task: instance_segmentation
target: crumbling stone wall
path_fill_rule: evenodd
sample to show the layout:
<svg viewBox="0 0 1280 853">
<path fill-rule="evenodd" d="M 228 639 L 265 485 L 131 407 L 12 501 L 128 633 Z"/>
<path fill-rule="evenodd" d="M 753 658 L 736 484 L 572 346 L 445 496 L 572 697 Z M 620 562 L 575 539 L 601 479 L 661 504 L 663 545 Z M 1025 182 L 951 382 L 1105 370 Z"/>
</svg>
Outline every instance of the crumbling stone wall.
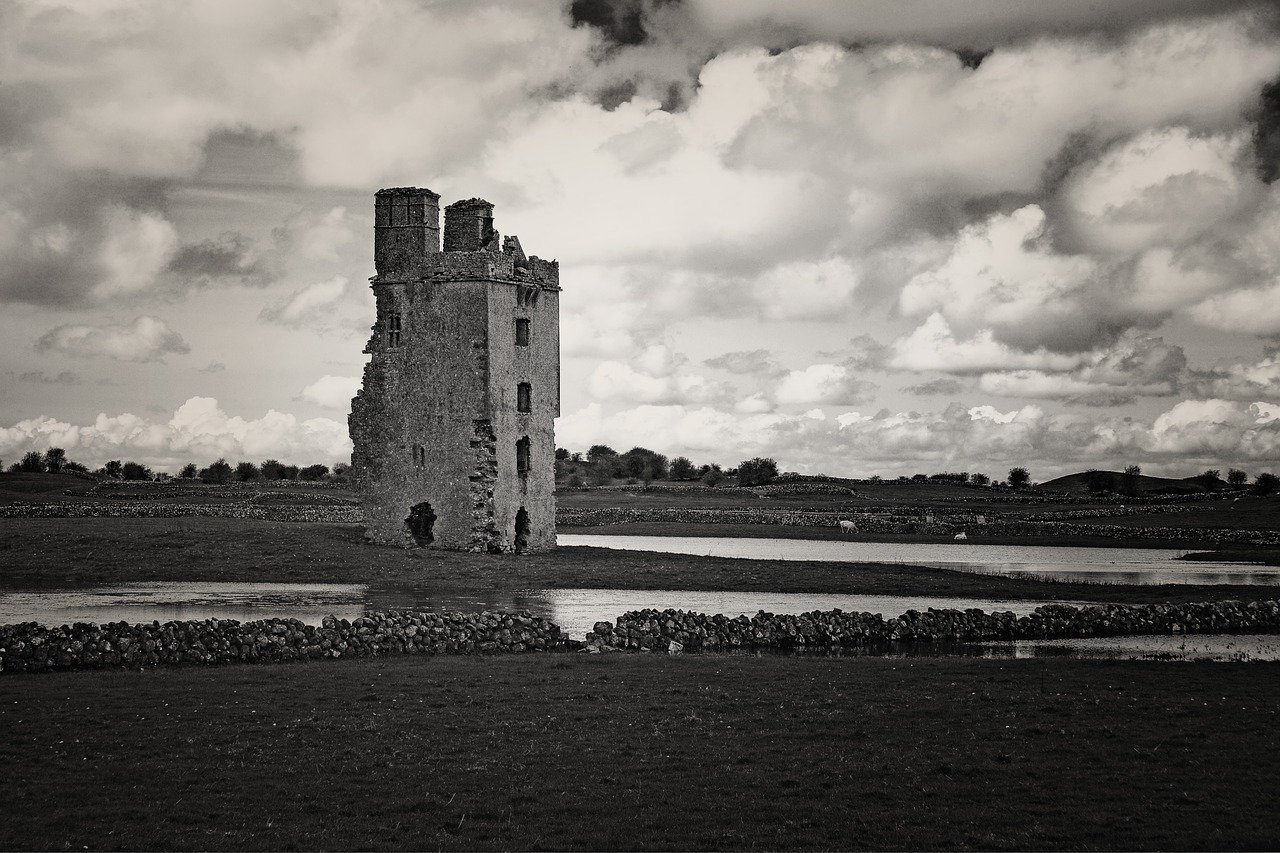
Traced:
<svg viewBox="0 0 1280 853">
<path fill-rule="evenodd" d="M 372 281 L 378 313 L 366 351 L 370 356 L 349 422 L 353 444 L 352 479 L 363 497 L 368 538 L 376 542 L 495 552 L 516 550 L 517 518 L 527 518 L 529 530 L 519 538 L 526 551 L 554 548 L 554 419 L 559 413 L 558 264 L 525 254 L 517 237 L 502 238 L 493 227 L 493 205 L 472 198 L 445 208 L 444 251 L 439 247 L 438 196 L 428 190 L 399 188 L 380 191 L 375 200 L 375 258 L 378 273 Z M 431 536 L 413 535 L 406 523 L 411 507 L 430 506 Z M 527 341 L 517 340 L 517 319 L 526 323 Z M 524 401 L 517 391 L 526 385 Z"/>
<path fill-rule="evenodd" d="M 1280 633 L 1280 601 L 1263 600 L 1141 605 L 1105 604 L 1080 607 L 1049 603 L 1020 618 L 1009 611 L 987 613 L 979 609 L 930 609 L 925 612 L 913 610 L 886 620 L 880 614 L 846 612 L 838 610 L 791 614 L 758 613 L 753 617 L 648 609 L 624 613 L 615 623 L 597 622 L 585 639 L 588 650 L 627 649 L 670 650 L 673 644 L 692 650 L 724 651 L 742 648 L 778 648 L 793 649 L 883 645 L 896 641 L 941 642 L 1152 635 Z"/>
<path fill-rule="evenodd" d="M 245 622 L 223 619 L 172 621 L 163 624 L 91 623 L 46 627 L 34 622 L 0 626 L 0 673 L 115 667 L 218 665 L 232 663 L 267 663 L 405 654 L 495 654 L 553 651 L 567 647 L 569 640 L 556 624 L 526 612 L 437 613 L 407 610 L 373 612 L 351 621 L 328 615 L 318 627 L 285 617 Z"/>
</svg>

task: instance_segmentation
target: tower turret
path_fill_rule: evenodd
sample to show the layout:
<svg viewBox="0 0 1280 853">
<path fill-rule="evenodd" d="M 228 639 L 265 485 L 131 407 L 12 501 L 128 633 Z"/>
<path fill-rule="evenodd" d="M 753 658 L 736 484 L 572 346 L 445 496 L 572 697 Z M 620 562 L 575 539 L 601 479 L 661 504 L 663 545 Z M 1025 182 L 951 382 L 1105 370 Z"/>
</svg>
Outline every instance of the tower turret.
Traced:
<svg viewBox="0 0 1280 853">
<path fill-rule="evenodd" d="M 483 199 L 473 198 L 449 205 L 445 210 L 444 250 L 448 252 L 477 251 L 488 248 L 497 251 L 495 236 L 493 225 L 493 205 Z"/>
<path fill-rule="evenodd" d="M 439 195 L 428 189 L 408 187 L 378 190 L 375 197 L 375 270 L 381 279 L 402 279 L 419 271 L 424 256 L 440 252 Z"/>
</svg>

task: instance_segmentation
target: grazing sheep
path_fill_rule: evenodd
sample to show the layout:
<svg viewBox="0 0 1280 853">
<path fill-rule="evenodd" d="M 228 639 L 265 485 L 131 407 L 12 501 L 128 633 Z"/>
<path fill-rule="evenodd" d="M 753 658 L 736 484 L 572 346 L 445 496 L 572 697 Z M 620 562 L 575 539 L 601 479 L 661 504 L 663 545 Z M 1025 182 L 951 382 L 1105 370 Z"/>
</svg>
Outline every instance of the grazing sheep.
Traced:
<svg viewBox="0 0 1280 853">
<path fill-rule="evenodd" d="M 857 528 L 854 522 L 849 520 L 840 520 L 839 523 L 840 532 L 852 534 L 857 532 Z"/>
<path fill-rule="evenodd" d="M 963 541 L 967 540 L 967 534 L 962 531 L 954 536 L 953 539 L 959 541 Z"/>
</svg>

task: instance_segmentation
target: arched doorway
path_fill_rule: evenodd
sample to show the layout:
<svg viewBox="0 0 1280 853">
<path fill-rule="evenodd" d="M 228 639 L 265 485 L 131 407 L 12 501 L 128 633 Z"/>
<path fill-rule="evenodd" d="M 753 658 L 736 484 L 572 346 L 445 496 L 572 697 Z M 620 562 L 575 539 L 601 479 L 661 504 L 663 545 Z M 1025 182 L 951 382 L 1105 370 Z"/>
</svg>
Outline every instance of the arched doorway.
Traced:
<svg viewBox="0 0 1280 853">
<path fill-rule="evenodd" d="M 516 515 L 515 526 L 515 540 L 514 545 L 516 553 L 523 553 L 527 550 L 530 528 L 529 514 L 524 507 L 520 507 Z"/>
<path fill-rule="evenodd" d="M 422 546 L 431 544 L 434 540 L 433 526 L 437 518 L 429 502 L 423 502 L 411 507 L 408 516 L 405 520 L 405 526 L 417 545 Z"/>
</svg>

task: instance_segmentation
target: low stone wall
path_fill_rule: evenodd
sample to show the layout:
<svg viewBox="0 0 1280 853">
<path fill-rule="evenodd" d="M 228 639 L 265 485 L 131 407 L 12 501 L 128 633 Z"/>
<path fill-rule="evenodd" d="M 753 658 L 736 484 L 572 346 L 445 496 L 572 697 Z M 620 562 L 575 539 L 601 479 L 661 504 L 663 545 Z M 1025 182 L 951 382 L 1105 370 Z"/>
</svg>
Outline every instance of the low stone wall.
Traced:
<svg viewBox="0 0 1280 853">
<path fill-rule="evenodd" d="M 837 610 L 790 615 L 759 612 L 754 617 L 714 615 L 673 610 L 642 610 L 624 613 L 615 624 L 599 621 L 586 637 L 586 648 L 597 651 L 630 649 L 669 650 L 674 642 L 689 650 L 723 651 L 744 648 L 782 648 L 872 646 L 898 641 L 961 642 L 1000 640 L 1204 633 L 1280 633 L 1280 601 L 1270 600 L 1246 603 L 1236 601 L 1133 606 L 1113 604 L 1081 607 L 1066 605 L 1043 605 L 1027 616 L 1017 617 L 1011 612 L 984 612 L 980 609 L 911 611 L 887 620 L 877 614 L 844 612 Z"/>
<path fill-rule="evenodd" d="M 76 503 L 70 502 L 44 503 L 18 501 L 0 506 L 0 518 L 159 518 L 204 517 L 292 522 L 361 523 L 365 515 L 358 506 L 340 505 L 314 506 L 241 502 L 230 504 L 163 504 L 146 500 L 138 501 L 113 500 L 99 503 Z"/>
<path fill-rule="evenodd" d="M 102 624 L 82 623 L 48 629 L 35 622 L 0 626 L 0 672 L 37 672 L 50 670 L 171 665 L 213 665 L 237 662 L 266 662 L 405 654 L 492 654 L 551 651 L 569 646 L 568 638 L 557 625 L 527 612 L 437 613 L 395 610 L 368 614 L 353 621 L 327 616 L 319 628 L 293 619 L 273 619 L 248 622 L 215 619 L 134 625 L 123 622 Z"/>
<path fill-rule="evenodd" d="M 1280 545 L 1280 532 L 1232 529 L 1124 526 L 1104 524 L 1084 524 L 1028 517 L 977 524 L 976 513 L 935 514 L 931 520 L 924 518 L 918 509 L 906 512 L 891 508 L 869 512 L 846 513 L 807 510 L 641 508 L 613 507 L 581 510 L 563 509 L 557 512 L 557 525 L 564 527 L 583 527 L 646 522 L 708 524 L 758 524 L 800 527 L 836 527 L 841 519 L 853 520 L 859 533 L 884 534 L 910 533 L 948 537 L 963 531 L 971 535 L 1011 537 L 1042 536 L 1122 538 L 1170 541 L 1194 541 L 1210 544 L 1247 543 L 1261 545 Z"/>
</svg>

